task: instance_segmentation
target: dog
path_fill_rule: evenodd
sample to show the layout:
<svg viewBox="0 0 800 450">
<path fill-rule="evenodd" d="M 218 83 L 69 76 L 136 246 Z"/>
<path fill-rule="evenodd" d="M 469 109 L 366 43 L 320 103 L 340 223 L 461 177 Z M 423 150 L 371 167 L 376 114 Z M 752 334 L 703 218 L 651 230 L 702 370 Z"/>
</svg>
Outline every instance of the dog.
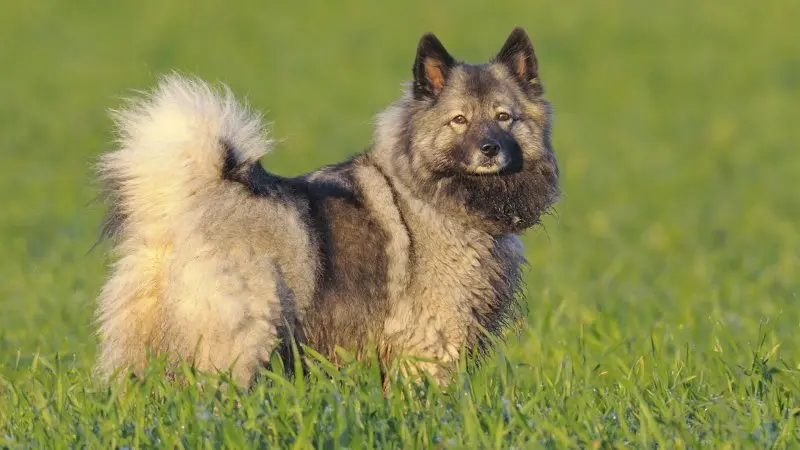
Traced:
<svg viewBox="0 0 800 450">
<path fill-rule="evenodd" d="M 238 100 L 227 86 L 217 89 L 199 79 L 174 73 L 160 77 L 157 87 L 111 112 L 118 136 L 116 148 L 101 155 L 96 170 L 109 206 L 101 236 L 110 240 L 115 262 L 99 296 L 96 318 L 100 344 L 95 372 L 106 379 L 125 370 L 142 371 L 150 354 L 165 355 L 171 362 L 189 361 L 200 371 L 229 371 L 236 383 L 250 387 L 275 352 L 290 358 L 303 345 L 336 362 L 338 347 L 358 355 L 377 354 L 383 368 L 402 357 L 420 358 L 414 369 L 427 372 L 434 381 L 446 384 L 461 357 L 479 360 L 514 320 L 522 295 L 521 273 L 526 263 L 519 235 L 539 223 L 560 197 L 559 170 L 551 141 L 552 109 L 544 94 L 533 46 L 525 30 L 517 27 L 490 61 L 474 65 L 455 59 L 432 32 L 419 39 L 412 70 L 413 77 L 400 98 L 377 115 L 371 146 L 346 160 L 297 177 L 282 177 L 265 171 L 259 160 L 274 146 L 260 114 Z"/>
</svg>

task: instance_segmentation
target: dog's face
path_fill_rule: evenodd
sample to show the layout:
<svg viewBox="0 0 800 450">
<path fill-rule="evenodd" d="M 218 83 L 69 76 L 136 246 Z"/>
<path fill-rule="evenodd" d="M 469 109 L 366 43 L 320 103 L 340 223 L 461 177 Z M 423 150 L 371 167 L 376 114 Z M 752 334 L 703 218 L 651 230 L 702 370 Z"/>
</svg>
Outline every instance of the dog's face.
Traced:
<svg viewBox="0 0 800 450">
<path fill-rule="evenodd" d="M 533 47 L 526 33 L 518 28 L 513 31 L 497 55 L 486 64 L 472 65 L 456 61 L 433 34 L 425 34 L 420 41 L 413 69 L 414 79 L 411 95 L 406 104 L 405 128 L 402 134 L 404 154 L 394 158 L 401 172 L 406 174 L 411 188 L 451 214 L 463 216 L 472 226 L 497 234 L 521 231 L 537 223 L 558 196 L 558 169 L 550 141 L 550 105 L 544 98 Z"/>
</svg>

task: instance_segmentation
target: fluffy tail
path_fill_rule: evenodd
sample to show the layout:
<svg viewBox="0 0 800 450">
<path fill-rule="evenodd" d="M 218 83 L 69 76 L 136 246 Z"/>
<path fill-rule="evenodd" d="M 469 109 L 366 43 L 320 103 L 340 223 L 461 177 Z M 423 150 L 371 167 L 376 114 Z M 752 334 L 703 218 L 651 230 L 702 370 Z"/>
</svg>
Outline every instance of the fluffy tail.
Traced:
<svg viewBox="0 0 800 450">
<path fill-rule="evenodd" d="M 264 238 L 273 230 L 263 228 L 280 219 L 271 200 L 253 196 L 246 186 L 246 173 L 260 163 L 259 159 L 271 149 L 272 142 L 266 135 L 260 116 L 236 101 L 229 89 L 216 91 L 200 80 L 171 75 L 162 79 L 154 91 L 130 102 L 125 109 L 114 112 L 120 146 L 100 158 L 99 175 L 106 185 L 109 208 L 104 234 L 112 238 L 118 258 L 100 296 L 97 317 L 102 340 L 96 371 L 104 378 L 126 368 L 141 369 L 147 352 L 169 352 L 172 356 L 196 359 L 201 366 L 225 369 L 238 358 L 241 378 L 246 380 L 275 337 L 272 323 L 279 314 L 272 253 Z"/>
<path fill-rule="evenodd" d="M 99 165 L 100 179 L 105 182 L 110 205 L 104 228 L 104 236 L 115 238 L 125 234 L 129 226 L 146 235 L 141 237 L 156 241 L 163 239 L 175 217 L 183 216 L 186 208 L 193 204 L 189 199 L 206 189 L 227 181 L 223 178 L 224 171 L 232 165 L 239 168 L 258 164 L 259 159 L 271 150 L 273 141 L 267 137 L 260 115 L 238 102 L 226 86 L 220 93 L 201 80 L 173 74 L 162 78 L 153 92 L 129 101 L 126 108 L 112 112 L 118 134 L 119 148 L 102 156 Z"/>
</svg>

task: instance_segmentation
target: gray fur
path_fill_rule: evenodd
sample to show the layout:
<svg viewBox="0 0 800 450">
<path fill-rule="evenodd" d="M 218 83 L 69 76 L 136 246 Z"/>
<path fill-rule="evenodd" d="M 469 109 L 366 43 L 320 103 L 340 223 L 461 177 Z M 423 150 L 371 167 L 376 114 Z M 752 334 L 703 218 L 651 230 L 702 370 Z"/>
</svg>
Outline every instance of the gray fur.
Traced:
<svg viewBox="0 0 800 450">
<path fill-rule="evenodd" d="M 283 178 L 266 172 L 257 161 L 272 145 L 263 137 L 261 120 L 226 92 L 222 96 L 202 82 L 173 75 L 165 78 L 151 97 L 138 100 L 117 115 L 121 148 L 102 156 L 101 171 L 111 204 L 106 229 L 120 258 L 101 294 L 98 315 L 102 342 L 97 371 L 107 377 L 120 368 L 142 369 L 148 351 L 192 361 L 203 370 L 232 369 L 238 381 L 247 386 L 274 350 L 288 357 L 292 338 L 337 362 L 337 345 L 360 356 L 376 351 L 385 366 L 404 355 L 434 360 L 416 365 L 443 382 L 464 351 L 483 353 L 491 347 L 481 329 L 499 337 L 512 316 L 521 292 L 522 247 L 517 235 L 538 223 L 558 197 L 558 169 L 550 140 L 550 106 L 543 97 L 532 47 L 524 31 L 515 30 L 496 58 L 484 65 L 470 65 L 454 60 L 433 35 L 421 39 L 414 68 L 414 85 L 402 98 L 379 115 L 371 149 L 348 160 L 296 178 Z"/>
</svg>

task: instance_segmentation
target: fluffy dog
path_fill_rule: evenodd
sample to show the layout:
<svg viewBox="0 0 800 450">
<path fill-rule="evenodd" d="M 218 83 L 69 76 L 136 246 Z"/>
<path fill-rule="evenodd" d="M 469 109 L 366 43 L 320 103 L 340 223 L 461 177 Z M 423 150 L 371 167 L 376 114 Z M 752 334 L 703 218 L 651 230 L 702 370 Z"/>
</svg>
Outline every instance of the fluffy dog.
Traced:
<svg viewBox="0 0 800 450">
<path fill-rule="evenodd" d="M 97 314 L 101 344 L 96 370 L 105 377 L 122 369 L 142 370 L 149 352 L 192 363 L 201 370 L 231 370 L 237 382 L 247 386 L 275 350 L 289 357 L 291 341 L 309 346 L 334 361 L 338 346 L 361 356 L 374 351 L 385 366 L 401 355 L 428 358 L 417 366 L 443 382 L 461 355 L 480 355 L 488 349 L 491 336 L 500 336 L 520 297 L 523 250 L 518 235 L 538 223 L 559 196 L 559 171 L 551 143 L 551 107 L 544 97 L 534 49 L 525 31 L 515 28 L 495 57 L 481 65 L 455 60 L 432 33 L 420 38 L 413 67 L 413 81 L 400 99 L 378 115 L 371 148 L 345 161 L 290 179 L 265 172 L 259 159 L 272 148 L 259 115 L 237 101 L 228 89 L 216 90 L 200 80 L 174 75 L 163 77 L 155 91 L 135 99 L 115 114 L 120 146 L 101 156 L 99 170 L 110 206 L 103 233 L 111 239 L 117 260 L 100 296 Z"/>
</svg>

